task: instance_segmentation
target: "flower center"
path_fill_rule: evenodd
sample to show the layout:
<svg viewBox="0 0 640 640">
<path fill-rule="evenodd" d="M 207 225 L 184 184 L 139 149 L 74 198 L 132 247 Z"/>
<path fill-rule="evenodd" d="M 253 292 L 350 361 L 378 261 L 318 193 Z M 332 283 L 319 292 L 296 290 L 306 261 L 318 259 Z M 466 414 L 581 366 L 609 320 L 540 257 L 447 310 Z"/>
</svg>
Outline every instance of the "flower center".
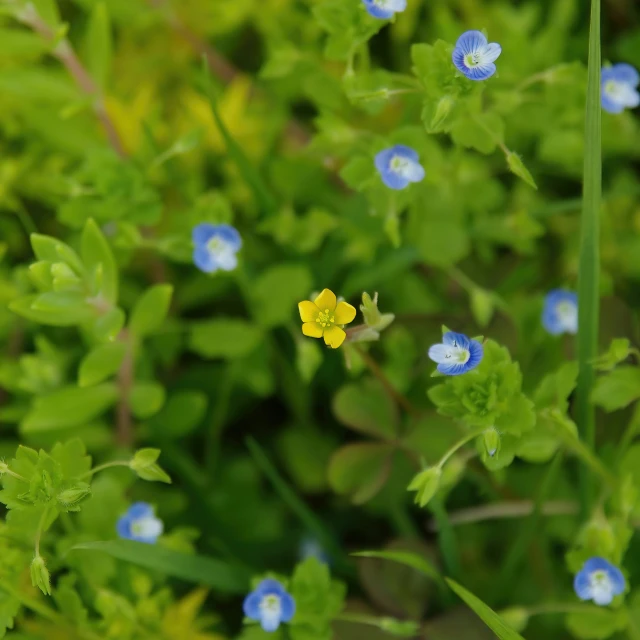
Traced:
<svg viewBox="0 0 640 640">
<path fill-rule="evenodd" d="M 461 364 L 465 364 L 469 361 L 470 357 L 470 351 L 459 347 L 454 342 L 454 345 L 448 349 L 445 355 L 445 359 L 449 359 Z"/>
<path fill-rule="evenodd" d="M 402 174 L 409 168 L 410 164 L 409 160 L 406 159 L 399 156 L 393 156 L 390 163 L 390 168 L 393 172 L 398 174 Z"/>
<path fill-rule="evenodd" d="M 279 614 L 281 608 L 280 601 L 280 597 L 276 595 L 271 594 L 263 597 L 260 603 L 260 607 L 263 612 L 273 614 Z"/>
<path fill-rule="evenodd" d="M 479 51 L 475 51 L 466 55 L 464 58 L 464 63 L 468 68 L 472 68 L 476 67 L 480 64 L 481 58 L 481 54 Z"/>
<path fill-rule="evenodd" d="M 607 572 L 603 570 L 597 570 L 590 574 L 590 586 L 595 599 L 599 599 L 603 597 L 611 596 L 612 588 L 611 581 Z"/>
<path fill-rule="evenodd" d="M 332 313 L 329 309 L 325 309 L 325 311 L 320 311 L 316 320 L 319 325 L 324 328 L 332 326 L 335 321 L 335 316 L 333 311 Z"/>
<path fill-rule="evenodd" d="M 227 243 L 218 236 L 213 236 L 207 243 L 207 249 L 211 255 L 217 257 L 227 252 L 228 248 Z"/>
<path fill-rule="evenodd" d="M 137 536 L 148 538 L 158 537 L 162 532 L 162 524 L 160 520 L 150 515 L 149 517 L 141 518 L 132 522 L 131 527 L 132 533 Z"/>
<path fill-rule="evenodd" d="M 613 80 L 609 80 L 605 85 L 605 93 L 612 98 L 619 98 L 623 95 L 624 91 L 624 86 L 620 83 Z"/>
<path fill-rule="evenodd" d="M 570 302 L 561 302 L 556 305 L 556 313 L 561 324 L 569 331 L 576 331 L 578 319 L 577 312 L 577 307 Z"/>
</svg>

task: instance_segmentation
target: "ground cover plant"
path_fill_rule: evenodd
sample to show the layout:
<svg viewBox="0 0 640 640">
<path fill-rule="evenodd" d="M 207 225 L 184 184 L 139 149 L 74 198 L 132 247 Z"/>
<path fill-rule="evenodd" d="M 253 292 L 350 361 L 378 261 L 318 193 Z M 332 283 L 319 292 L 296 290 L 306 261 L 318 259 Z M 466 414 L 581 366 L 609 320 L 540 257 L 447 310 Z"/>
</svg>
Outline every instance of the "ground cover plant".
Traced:
<svg viewBox="0 0 640 640">
<path fill-rule="evenodd" d="M 313 640 L 408 637 L 430 640 L 640 638 L 640 442 L 640 172 L 640 6 L 629 0 L 234 0 L 0 0 L 0 504 L 0 637 L 27 640 L 170 639 Z"/>
</svg>

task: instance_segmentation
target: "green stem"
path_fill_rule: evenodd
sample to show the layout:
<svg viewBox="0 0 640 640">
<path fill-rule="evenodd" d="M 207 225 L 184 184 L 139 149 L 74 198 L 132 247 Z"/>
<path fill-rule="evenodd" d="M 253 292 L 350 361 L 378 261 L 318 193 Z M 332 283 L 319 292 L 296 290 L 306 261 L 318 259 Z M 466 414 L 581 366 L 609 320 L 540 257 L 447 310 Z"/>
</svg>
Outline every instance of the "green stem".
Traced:
<svg viewBox="0 0 640 640">
<path fill-rule="evenodd" d="M 589 400 L 596 376 L 591 362 L 597 357 L 599 320 L 599 289 L 600 259 L 599 250 L 602 167 L 601 150 L 601 87 L 600 0 L 592 0 L 591 5 L 588 75 L 586 110 L 583 198 L 578 287 L 579 309 L 577 346 L 579 369 L 576 398 L 576 421 L 587 451 L 592 452 L 595 446 L 595 409 Z M 594 485 L 588 469 L 583 467 L 580 478 L 582 515 L 586 518 L 593 498 Z"/>
<path fill-rule="evenodd" d="M 469 433 L 451 447 L 442 457 L 439 462 L 435 466 L 442 468 L 446 463 L 459 449 L 472 440 L 479 436 L 483 434 L 487 429 L 485 426 L 480 429 L 478 429 Z"/>
<path fill-rule="evenodd" d="M 229 410 L 231 395 L 233 390 L 235 373 L 231 363 L 224 372 L 222 382 L 219 388 L 219 392 L 217 400 L 206 435 L 205 452 L 205 465 L 210 483 L 213 482 L 219 451 L 219 442 Z"/>
<path fill-rule="evenodd" d="M 130 467 L 130 461 L 112 461 L 97 466 L 87 472 L 78 478 L 81 479 L 92 476 L 96 473 L 103 470 L 108 468 L 120 466 Z"/>
<path fill-rule="evenodd" d="M 49 512 L 49 508 L 47 505 L 44 509 L 40 519 L 36 533 L 35 542 L 35 556 L 40 558 L 40 543 L 45 524 Z"/>
<path fill-rule="evenodd" d="M 597 609 L 593 605 L 576 603 L 549 603 L 530 607 L 524 607 L 529 616 L 549 614 L 556 614 L 577 613 L 581 614 L 592 613 Z"/>
<path fill-rule="evenodd" d="M 449 519 L 443 502 L 440 496 L 436 496 L 431 501 L 429 507 L 434 515 L 438 528 L 438 543 L 447 573 L 447 574 L 455 579 L 460 575 L 460 568 L 458 548 L 455 533 Z M 451 592 L 448 592 L 450 598 L 453 600 Z"/>
</svg>

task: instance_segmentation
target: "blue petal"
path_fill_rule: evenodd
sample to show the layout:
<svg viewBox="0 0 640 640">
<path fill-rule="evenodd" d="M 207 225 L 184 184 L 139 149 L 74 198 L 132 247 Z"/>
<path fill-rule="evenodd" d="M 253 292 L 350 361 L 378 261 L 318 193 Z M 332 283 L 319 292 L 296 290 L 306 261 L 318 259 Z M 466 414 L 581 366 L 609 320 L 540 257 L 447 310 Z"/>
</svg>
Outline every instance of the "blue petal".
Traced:
<svg viewBox="0 0 640 640">
<path fill-rule="evenodd" d="M 260 620 L 261 615 L 260 604 L 263 596 L 257 591 L 253 591 L 245 597 L 243 604 L 243 611 L 245 616 L 253 620 Z"/>
<path fill-rule="evenodd" d="M 392 10 L 383 9 L 383 8 L 376 4 L 374 0 L 363 0 L 363 4 L 364 4 L 367 11 L 371 16 L 380 19 L 388 19 L 392 18 L 396 13 Z"/>
<path fill-rule="evenodd" d="M 479 365 L 482 360 L 484 353 L 483 345 L 479 342 L 475 340 L 470 340 L 469 349 L 470 357 L 466 364 L 467 371 L 473 369 Z"/>
<path fill-rule="evenodd" d="M 466 364 L 460 363 L 442 363 L 437 365 L 437 370 L 444 375 L 448 375 L 452 376 L 459 375 L 466 373 L 467 369 Z"/>
<path fill-rule="evenodd" d="M 470 340 L 466 335 L 450 331 L 443 334 L 443 344 L 452 346 L 456 346 L 463 349 L 469 349 Z"/>
<path fill-rule="evenodd" d="M 280 625 L 281 620 L 279 615 L 277 613 L 266 610 L 261 613 L 260 621 L 262 629 L 266 632 L 273 632 L 277 630 Z"/>
<path fill-rule="evenodd" d="M 128 514 L 125 514 L 118 519 L 116 526 L 116 530 L 119 537 L 123 539 L 132 539 L 131 534 L 131 525 L 132 521 Z"/>
<path fill-rule="evenodd" d="M 613 594 L 618 595 L 622 594 L 625 590 L 626 586 L 626 581 L 622 572 L 618 567 L 612 566 L 609 571 L 609 576 L 612 584 Z"/>
<path fill-rule="evenodd" d="M 585 571 L 590 574 L 596 571 L 604 571 L 609 572 L 611 568 L 616 568 L 610 562 L 605 559 L 601 557 L 592 557 L 585 562 L 581 571 Z"/>
<path fill-rule="evenodd" d="M 256 593 L 258 593 L 262 596 L 269 595 L 278 595 L 280 596 L 286 592 L 283 585 L 279 581 L 272 578 L 266 578 L 260 582 L 256 589 Z"/>
<path fill-rule="evenodd" d="M 281 620 L 284 622 L 288 622 L 293 618 L 296 609 L 295 602 L 294 598 L 289 594 L 285 592 L 281 597 Z"/>
<path fill-rule="evenodd" d="M 216 271 L 218 267 L 216 260 L 205 246 L 201 245 L 202 246 L 196 246 L 193 253 L 193 261 L 196 267 L 206 273 L 212 273 Z"/>
<path fill-rule="evenodd" d="M 590 572 L 589 572 L 583 568 L 574 578 L 574 590 L 577 596 L 582 600 L 590 600 L 592 596 L 591 592 L 590 583 Z"/>
<path fill-rule="evenodd" d="M 389 171 L 391 161 L 393 157 L 394 153 L 392 148 L 385 149 L 376 154 L 374 161 L 375 166 L 379 173 L 382 174 L 385 172 Z"/>
<path fill-rule="evenodd" d="M 461 49 L 464 55 L 473 53 L 485 46 L 488 42 L 486 36 L 481 31 L 475 30 L 471 30 L 462 34 L 458 39 L 455 46 L 455 49 Z"/>
<path fill-rule="evenodd" d="M 625 106 L 621 103 L 612 99 L 612 98 L 603 91 L 602 90 L 601 97 L 601 105 L 604 110 L 609 113 L 614 114 L 618 114 L 624 112 Z"/>
<path fill-rule="evenodd" d="M 465 67 L 460 71 L 468 78 L 475 81 L 480 81 L 488 79 L 496 73 L 497 69 L 496 65 L 493 63 L 486 63 L 477 67 L 469 68 Z"/>
<path fill-rule="evenodd" d="M 213 235 L 221 238 L 232 250 L 237 251 L 242 247 L 242 240 L 240 234 L 233 226 L 225 224 L 216 225 L 215 231 Z"/>
<path fill-rule="evenodd" d="M 148 503 L 140 501 L 138 502 L 132 503 L 127 512 L 127 516 L 132 520 L 135 520 L 153 515 L 154 513 L 153 507 Z"/>
<path fill-rule="evenodd" d="M 632 87 L 636 87 L 640 82 L 640 75 L 634 67 L 625 63 L 618 63 L 610 68 L 611 75 L 612 79 L 631 85 Z"/>
<path fill-rule="evenodd" d="M 214 235 L 218 226 L 210 223 L 202 223 L 195 226 L 192 230 L 192 237 L 193 243 L 197 246 L 201 245 L 205 245 Z"/>
<path fill-rule="evenodd" d="M 397 156 L 411 161 L 417 163 L 419 162 L 419 154 L 415 150 L 408 146 L 399 144 L 394 146 L 390 149 L 392 157 Z"/>
</svg>

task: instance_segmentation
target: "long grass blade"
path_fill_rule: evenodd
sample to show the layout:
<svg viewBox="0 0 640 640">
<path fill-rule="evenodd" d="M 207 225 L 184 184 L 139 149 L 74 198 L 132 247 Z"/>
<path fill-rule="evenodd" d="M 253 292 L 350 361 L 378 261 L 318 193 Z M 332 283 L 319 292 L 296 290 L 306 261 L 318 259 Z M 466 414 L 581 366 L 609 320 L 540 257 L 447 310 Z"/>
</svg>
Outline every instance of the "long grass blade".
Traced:
<svg viewBox="0 0 640 640">
<path fill-rule="evenodd" d="M 582 216 L 578 290 L 579 306 L 579 325 L 577 345 L 579 368 L 576 405 L 576 421 L 585 445 L 593 450 L 595 442 L 595 408 L 589 401 L 595 378 L 595 373 L 591 363 L 597 357 L 599 322 L 599 281 L 600 261 L 599 250 L 601 193 L 602 189 L 601 128 L 601 33 L 600 26 L 601 0 L 592 0 L 591 7 L 585 137 Z M 593 482 L 588 469 L 583 467 L 581 471 L 581 503 L 583 515 L 587 514 L 592 500 Z"/>
</svg>

